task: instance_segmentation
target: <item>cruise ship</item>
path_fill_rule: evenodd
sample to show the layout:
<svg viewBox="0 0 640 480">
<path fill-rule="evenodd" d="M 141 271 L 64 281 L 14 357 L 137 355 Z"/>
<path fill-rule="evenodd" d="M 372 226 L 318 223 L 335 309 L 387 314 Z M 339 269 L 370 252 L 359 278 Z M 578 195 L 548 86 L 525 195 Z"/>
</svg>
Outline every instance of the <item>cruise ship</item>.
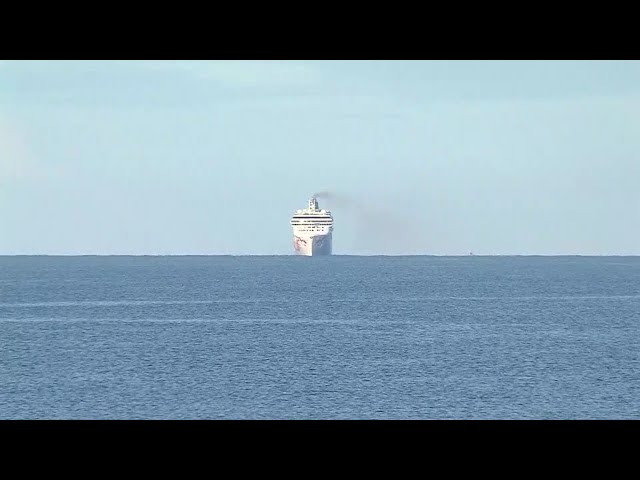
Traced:
<svg viewBox="0 0 640 480">
<path fill-rule="evenodd" d="M 314 256 L 319 255 L 331 255 L 332 251 L 332 242 L 333 220 L 331 212 L 324 209 L 319 208 L 317 200 L 314 195 L 308 202 L 308 208 L 297 210 L 291 220 L 291 225 L 293 229 L 293 244 L 296 255 Z"/>
</svg>

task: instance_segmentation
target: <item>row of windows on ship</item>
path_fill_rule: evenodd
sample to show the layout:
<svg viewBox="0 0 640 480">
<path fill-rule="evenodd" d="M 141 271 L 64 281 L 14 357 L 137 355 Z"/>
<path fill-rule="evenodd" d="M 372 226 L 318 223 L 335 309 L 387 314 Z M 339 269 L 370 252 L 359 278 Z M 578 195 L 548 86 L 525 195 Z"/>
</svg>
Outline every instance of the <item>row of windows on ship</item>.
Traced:
<svg viewBox="0 0 640 480">
<path fill-rule="evenodd" d="M 297 218 L 295 217 L 290 220 L 293 222 L 299 222 L 318 223 L 327 222 L 331 222 L 334 220 L 330 217 L 320 218 Z"/>
</svg>

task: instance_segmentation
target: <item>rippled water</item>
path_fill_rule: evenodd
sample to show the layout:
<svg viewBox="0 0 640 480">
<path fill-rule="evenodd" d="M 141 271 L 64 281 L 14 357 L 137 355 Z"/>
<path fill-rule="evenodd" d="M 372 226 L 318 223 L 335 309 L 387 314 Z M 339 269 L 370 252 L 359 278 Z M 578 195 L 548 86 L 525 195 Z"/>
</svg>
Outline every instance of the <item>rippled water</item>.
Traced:
<svg viewBox="0 0 640 480">
<path fill-rule="evenodd" d="M 280 257 L 0 257 L 0 418 L 453 418 L 640 418 L 640 257 Z"/>
</svg>

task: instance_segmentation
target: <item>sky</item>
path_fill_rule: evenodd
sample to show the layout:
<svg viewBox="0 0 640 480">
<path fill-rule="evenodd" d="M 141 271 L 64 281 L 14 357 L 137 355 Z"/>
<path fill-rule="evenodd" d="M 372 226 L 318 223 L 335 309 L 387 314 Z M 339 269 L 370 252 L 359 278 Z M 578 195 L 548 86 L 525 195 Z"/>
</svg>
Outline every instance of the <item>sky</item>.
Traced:
<svg viewBox="0 0 640 480">
<path fill-rule="evenodd" d="M 329 191 L 345 201 L 322 200 L 321 207 L 331 208 L 334 218 L 334 254 L 509 255 L 640 255 L 640 61 L 4 61 L 0 60 L 0 254 L 257 255 L 288 255 L 293 253 L 290 217 L 314 192 Z"/>
</svg>

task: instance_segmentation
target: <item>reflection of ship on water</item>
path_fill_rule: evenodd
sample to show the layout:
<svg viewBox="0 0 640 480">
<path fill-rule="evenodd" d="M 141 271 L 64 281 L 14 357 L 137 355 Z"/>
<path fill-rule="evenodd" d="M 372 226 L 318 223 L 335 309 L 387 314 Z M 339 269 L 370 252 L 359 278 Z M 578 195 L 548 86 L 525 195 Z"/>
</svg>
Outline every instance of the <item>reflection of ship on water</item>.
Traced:
<svg viewBox="0 0 640 480">
<path fill-rule="evenodd" d="M 313 196 L 308 203 L 308 208 L 297 210 L 290 222 L 292 226 L 294 236 L 293 243 L 296 254 L 309 256 L 320 255 L 331 255 L 332 251 L 332 242 L 333 220 L 331 212 L 323 209 L 319 209 L 317 199 Z"/>
</svg>

